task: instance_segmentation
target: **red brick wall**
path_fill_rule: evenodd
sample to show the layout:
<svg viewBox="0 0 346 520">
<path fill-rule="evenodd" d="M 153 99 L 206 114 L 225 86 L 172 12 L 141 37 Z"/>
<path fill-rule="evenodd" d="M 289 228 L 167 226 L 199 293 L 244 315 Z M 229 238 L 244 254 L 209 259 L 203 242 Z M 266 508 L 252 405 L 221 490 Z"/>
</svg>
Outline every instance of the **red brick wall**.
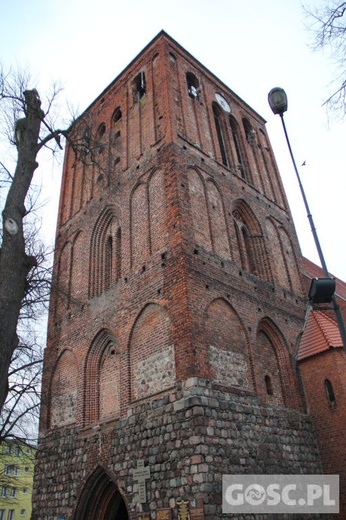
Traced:
<svg viewBox="0 0 346 520">
<path fill-rule="evenodd" d="M 51 430 L 75 421 L 76 435 L 82 435 L 88 448 L 88 470 L 94 469 L 102 451 L 104 465 L 113 452 L 108 445 L 103 452 L 95 436 L 99 429 L 124 427 L 121 438 L 131 429 L 131 435 L 126 444 L 137 456 L 145 434 L 134 425 L 143 423 L 140 408 L 149 410 L 153 401 L 179 403 L 187 391 L 200 396 L 201 391 L 231 395 L 243 411 L 244 433 L 250 429 L 247 414 L 257 413 L 263 426 L 265 413 L 280 416 L 280 439 L 292 424 L 305 424 L 304 405 L 295 368 L 296 343 L 303 325 L 306 304 L 298 268 L 300 252 L 294 227 L 266 133 L 264 120 L 184 50 L 162 35 L 138 57 L 95 101 L 80 119 L 71 135 L 77 145 L 77 154 L 68 144 L 65 158 L 54 269 L 55 289 L 52 295 L 42 392 L 49 397 L 42 407 L 41 437 L 55 435 Z M 215 93 L 221 94 L 232 107 L 232 116 L 218 108 L 217 113 L 225 141 L 224 158 L 215 124 Z M 276 454 L 272 453 L 255 466 L 252 459 L 239 461 L 241 438 L 233 469 L 276 467 Z M 197 97 L 190 97 L 186 74 L 193 74 L 198 84 Z M 73 402 L 59 422 L 58 407 L 62 399 Z M 136 90 L 137 78 L 144 74 L 146 91 L 141 97 Z M 230 435 L 234 420 L 228 420 L 222 436 Z M 258 453 L 264 441 L 256 436 L 253 453 Z M 266 438 L 278 439 L 276 431 L 266 431 Z M 124 479 L 130 479 L 128 463 L 122 470 Z M 58 381 L 62 378 L 68 382 L 65 393 Z M 310 430 L 301 436 L 310 445 Z M 301 468 L 310 467 L 302 454 Z M 281 471 L 285 466 L 285 454 L 281 455 Z M 203 406 L 211 408 L 203 395 Z M 294 449 L 299 452 L 300 436 Z M 319 462 L 312 456 L 314 469 Z"/>
<path fill-rule="evenodd" d="M 304 360 L 300 363 L 300 370 L 309 411 L 312 417 L 317 442 L 325 473 L 340 474 L 340 483 L 342 513 L 339 518 L 345 518 L 346 512 L 346 437 L 345 433 L 346 417 L 346 384 L 345 380 L 346 366 L 346 356 L 342 349 L 335 349 Z M 335 396 L 335 404 L 331 404 L 328 400 L 325 385 L 326 378 L 332 383 Z"/>
<path fill-rule="evenodd" d="M 262 398 L 300 408 L 302 402 L 285 381 L 292 377 L 292 355 L 281 356 L 276 349 L 293 349 L 300 330 L 302 311 L 300 279 L 297 267 L 298 248 L 262 119 L 183 51 L 162 39 L 129 67 L 123 75 L 101 95 L 80 120 L 75 139 L 85 147 L 82 158 L 68 147 L 65 162 L 56 255 L 57 291 L 52 303 L 49 336 L 49 349 L 58 344 L 70 348 L 71 333 L 74 338 L 73 346 L 81 371 L 88 365 L 87 353 L 102 328 L 109 327 L 119 346 L 119 371 L 125 375 L 118 391 L 124 411 L 129 400 L 140 394 L 133 390 L 134 360 L 147 355 L 141 346 L 131 347 L 135 319 L 149 302 L 155 302 L 170 322 L 171 331 L 161 343 L 152 343 L 158 354 L 161 348 L 174 347 L 176 353 L 166 352 L 170 363 L 174 358 L 176 378 L 181 379 L 194 375 L 219 378 L 222 363 L 208 347 L 216 347 L 202 332 L 194 339 L 197 330 L 204 325 L 204 315 L 209 307 L 207 295 L 201 295 L 197 303 L 201 309 L 195 310 L 192 303 L 199 291 L 191 280 L 198 274 L 202 283 L 213 286 L 216 299 L 233 292 L 239 295 L 231 318 L 222 325 L 224 337 L 219 349 L 244 356 L 246 387 L 258 392 Z M 237 153 L 228 114 L 218 110 L 227 142 L 228 166 L 220 165 L 220 152 L 212 108 L 217 91 L 227 98 L 232 107 L 232 121 L 237 120 L 237 132 L 248 177 L 236 169 Z M 255 334 L 262 318 L 270 318 L 281 333 L 281 339 L 275 343 L 269 337 Z M 270 365 L 276 397 L 270 398 L 263 392 L 264 371 Z M 197 99 L 188 95 L 186 73 L 193 73 L 199 84 Z M 146 93 L 140 98 L 136 95 L 135 80 L 142 71 L 145 75 Z M 83 423 L 98 419 L 100 415 L 85 408 L 77 413 Z M 150 350 L 150 327 L 145 320 L 140 334 Z M 228 322 L 238 327 L 237 306 L 242 308 L 239 333 L 227 329 Z M 293 321 L 285 316 L 294 301 Z M 267 305 L 267 292 L 270 296 L 276 312 Z M 220 272 L 211 274 L 211 266 L 217 264 Z M 257 286 L 260 279 L 265 285 L 265 293 Z M 177 144 L 164 148 L 171 137 Z M 85 129 L 91 134 L 85 145 Z M 109 267 L 109 249 L 114 255 Z M 93 405 L 100 406 L 100 394 Z M 124 317 L 123 308 L 129 309 L 129 315 Z M 201 343 L 201 350 L 196 350 L 195 342 Z M 206 259 L 199 261 L 203 249 Z M 240 373 L 243 361 L 238 359 Z M 248 293 L 256 292 L 249 300 Z M 213 355 L 212 369 L 209 357 Z"/>
</svg>

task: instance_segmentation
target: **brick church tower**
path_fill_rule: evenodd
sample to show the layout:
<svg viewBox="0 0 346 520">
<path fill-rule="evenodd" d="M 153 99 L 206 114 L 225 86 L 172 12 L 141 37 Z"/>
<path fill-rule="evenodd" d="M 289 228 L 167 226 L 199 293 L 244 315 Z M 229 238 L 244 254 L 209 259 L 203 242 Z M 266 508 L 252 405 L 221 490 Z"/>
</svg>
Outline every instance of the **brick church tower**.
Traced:
<svg viewBox="0 0 346 520">
<path fill-rule="evenodd" d="M 33 520 L 90 520 L 180 519 L 221 520 L 221 484 L 224 473 L 314 473 L 322 471 L 296 368 L 297 343 L 303 327 L 306 302 L 300 279 L 301 255 L 291 215 L 265 128 L 266 121 L 167 34 L 161 31 L 75 122 L 66 148 L 54 262 L 54 288 L 51 300 L 47 348 L 45 352 L 40 436 L 35 483 Z"/>
</svg>

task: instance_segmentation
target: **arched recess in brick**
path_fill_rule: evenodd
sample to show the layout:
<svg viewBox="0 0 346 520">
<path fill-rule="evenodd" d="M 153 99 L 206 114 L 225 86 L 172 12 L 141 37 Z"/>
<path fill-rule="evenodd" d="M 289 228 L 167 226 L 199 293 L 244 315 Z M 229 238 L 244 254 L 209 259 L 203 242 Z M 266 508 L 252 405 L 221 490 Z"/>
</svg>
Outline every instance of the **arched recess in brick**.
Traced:
<svg viewBox="0 0 346 520">
<path fill-rule="evenodd" d="M 87 480 L 78 499 L 75 511 L 73 516 L 73 520 L 93 520 L 97 519 L 102 520 L 116 519 L 127 520 L 129 519 L 127 506 L 114 477 L 107 469 L 99 464 L 94 470 Z"/>
<path fill-rule="evenodd" d="M 65 154 L 65 166 L 63 178 L 61 194 L 59 215 L 60 219 L 59 225 L 66 223 L 70 219 L 71 215 L 71 208 L 73 192 L 73 180 L 74 168 L 73 164 L 74 160 L 74 152 L 71 147 L 67 146 Z"/>
<path fill-rule="evenodd" d="M 71 304 L 81 305 L 87 300 L 87 283 L 89 268 L 88 263 L 85 258 L 85 235 L 83 231 L 78 231 L 73 238 L 71 257 Z"/>
<path fill-rule="evenodd" d="M 89 291 L 90 297 L 98 296 L 110 288 L 116 282 L 121 278 L 121 229 L 118 214 L 120 211 L 114 206 L 108 206 L 103 210 L 96 223 L 91 236 L 90 261 L 90 270 Z"/>
<path fill-rule="evenodd" d="M 57 361 L 53 374 L 50 387 L 49 426 L 51 428 L 63 427 L 74 423 L 76 420 L 77 394 L 77 383 L 79 378 L 77 361 L 72 350 L 66 349 L 61 354 Z"/>
<path fill-rule="evenodd" d="M 286 205 L 282 187 L 281 180 L 278 174 L 275 162 L 270 146 L 267 135 L 261 127 L 258 132 L 259 150 L 262 158 L 263 166 L 263 170 L 265 174 L 265 193 L 268 198 L 274 201 L 281 207 L 285 208 Z"/>
<path fill-rule="evenodd" d="M 238 123 L 234 116 L 230 115 L 229 117 L 229 121 L 231 132 L 232 137 L 231 141 L 231 145 L 232 155 L 234 159 L 234 167 L 236 168 L 237 174 L 245 180 L 250 182 L 251 178 L 245 148 L 242 135 L 241 128 Z"/>
<path fill-rule="evenodd" d="M 90 347 L 86 358 L 84 372 L 84 416 L 83 421 L 85 425 L 109 419 L 118 418 L 120 411 L 120 363 L 118 347 L 114 337 L 109 330 L 103 329 L 97 335 L 94 339 Z"/>
<path fill-rule="evenodd" d="M 153 99 L 156 101 L 153 103 L 154 121 L 153 128 L 155 136 L 155 142 L 156 142 L 163 138 L 166 132 L 167 118 L 164 117 L 164 112 L 166 92 L 162 87 L 162 77 L 161 56 L 156 52 L 152 59 L 152 65 L 151 69 L 153 90 Z M 170 75 L 170 80 L 172 77 Z"/>
<path fill-rule="evenodd" d="M 56 295 L 55 306 L 55 319 L 62 316 L 70 307 L 71 285 L 72 245 L 71 241 L 67 241 L 62 247 L 58 262 L 56 281 L 53 282 L 53 289 Z"/>
<path fill-rule="evenodd" d="M 270 219 L 266 219 L 266 225 L 268 237 L 268 246 L 271 254 L 272 268 L 273 266 L 275 284 L 283 287 L 287 289 L 291 289 L 291 283 L 286 263 L 284 257 L 282 245 L 278 231 L 277 227 L 277 223 Z"/>
<path fill-rule="evenodd" d="M 140 182 L 135 187 L 130 198 L 130 212 L 131 234 L 131 266 L 137 266 L 142 265 L 145 260 L 150 256 L 149 217 L 148 196 L 146 183 Z"/>
<path fill-rule="evenodd" d="M 113 164 L 113 174 L 121 170 L 122 163 L 123 147 L 124 138 L 122 134 L 124 133 L 123 126 L 122 111 L 119 105 L 114 111 L 111 119 L 110 132 L 110 151 L 110 164 L 114 163 Z"/>
<path fill-rule="evenodd" d="M 228 147 L 227 134 L 227 130 L 224 113 L 215 101 L 212 104 L 212 108 L 214 120 L 214 124 L 217 138 L 218 147 L 216 155 L 220 162 L 227 167 L 229 166 Z"/>
<path fill-rule="evenodd" d="M 206 184 L 207 195 L 209 207 L 210 217 L 211 236 L 212 236 L 213 249 L 215 253 L 225 258 L 230 258 L 230 247 L 224 206 L 221 194 L 217 186 L 214 181 L 208 180 Z"/>
<path fill-rule="evenodd" d="M 213 379 L 218 383 L 228 386 L 234 386 L 246 389 L 253 389 L 253 383 L 252 364 L 248 344 L 248 340 L 244 326 L 234 308 L 224 299 L 219 298 L 212 301 L 209 305 L 206 311 L 206 334 L 209 357 L 209 362 Z"/>
<path fill-rule="evenodd" d="M 94 147 L 95 161 L 96 165 L 98 165 L 102 167 L 106 165 L 105 159 L 107 155 L 107 141 L 108 133 L 107 128 L 105 122 L 101 122 L 98 127 L 96 131 L 94 139 L 95 139 Z"/>
<path fill-rule="evenodd" d="M 210 251 L 212 250 L 210 223 L 204 181 L 200 173 L 195 168 L 190 168 L 188 172 L 188 180 L 190 204 L 195 243 Z"/>
<path fill-rule="evenodd" d="M 166 223 L 167 212 L 165 190 L 165 182 L 163 174 L 161 170 L 155 170 L 150 176 L 148 180 L 149 213 L 150 233 L 150 249 L 152 254 L 166 246 L 168 238 L 168 235 Z"/>
<path fill-rule="evenodd" d="M 131 399 L 136 400 L 148 397 L 161 392 L 173 386 L 176 378 L 173 337 L 171 320 L 166 310 L 157 304 L 150 303 L 146 305 L 137 318 L 131 333 L 129 353 L 130 353 L 129 366 L 130 364 Z"/>
<path fill-rule="evenodd" d="M 241 200 L 237 200 L 234 204 L 233 209 L 233 219 L 237 241 L 239 258 L 240 264 L 243 269 L 267 281 L 272 281 L 271 269 L 268 255 L 262 230 L 260 225 L 254 214 L 245 201 Z"/>
<path fill-rule="evenodd" d="M 266 220 L 266 224 L 268 236 L 268 244 L 271 254 L 272 263 L 275 273 L 275 282 L 285 288 L 300 294 L 301 290 L 299 275 L 299 271 L 292 244 L 287 232 L 283 225 L 271 218 Z"/>
<path fill-rule="evenodd" d="M 256 338 L 256 345 L 254 350 L 253 357 L 257 392 L 261 399 L 271 404 L 281 405 L 286 407 L 299 408 L 301 404 L 297 390 L 297 381 L 293 369 L 293 361 L 287 349 L 283 335 L 271 319 L 265 318 L 260 321 L 257 329 Z"/>
<path fill-rule="evenodd" d="M 287 270 L 290 282 L 290 286 L 292 290 L 296 293 L 301 294 L 302 290 L 299 274 L 300 272 L 292 243 L 287 231 L 283 226 L 278 226 L 278 231 L 281 245 L 282 245 L 283 256 Z"/>
</svg>

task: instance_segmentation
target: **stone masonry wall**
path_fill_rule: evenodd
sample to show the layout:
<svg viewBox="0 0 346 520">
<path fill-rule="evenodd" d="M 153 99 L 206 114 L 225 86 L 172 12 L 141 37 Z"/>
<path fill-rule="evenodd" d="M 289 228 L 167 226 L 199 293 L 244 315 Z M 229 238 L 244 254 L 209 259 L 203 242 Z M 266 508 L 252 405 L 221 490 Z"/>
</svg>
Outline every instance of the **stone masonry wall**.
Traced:
<svg viewBox="0 0 346 520">
<path fill-rule="evenodd" d="M 32 520 L 50 520 L 58 514 L 65 515 L 65 520 L 71 520 L 80 494 L 88 478 L 98 465 L 105 468 L 112 478 L 128 504 L 131 520 L 143 509 L 150 511 L 152 520 L 156 519 L 156 509 L 167 507 L 172 508 L 172 518 L 177 519 L 176 505 L 178 497 L 204 497 L 206 520 L 221 520 L 222 475 L 232 473 L 321 473 L 316 445 L 314 441 L 309 417 L 295 411 L 273 406 L 263 406 L 254 396 L 230 394 L 213 387 L 209 381 L 192 378 L 183 383 L 178 384 L 175 391 L 148 402 L 143 402 L 134 407 L 127 418 L 120 420 L 110 428 L 79 431 L 75 428 L 57 430 L 42 440 L 37 462 L 36 475 L 36 493 Z M 144 459 L 145 465 L 150 467 L 151 476 L 146 485 L 147 504 L 139 504 L 138 485 L 131 476 L 138 459 Z"/>
</svg>

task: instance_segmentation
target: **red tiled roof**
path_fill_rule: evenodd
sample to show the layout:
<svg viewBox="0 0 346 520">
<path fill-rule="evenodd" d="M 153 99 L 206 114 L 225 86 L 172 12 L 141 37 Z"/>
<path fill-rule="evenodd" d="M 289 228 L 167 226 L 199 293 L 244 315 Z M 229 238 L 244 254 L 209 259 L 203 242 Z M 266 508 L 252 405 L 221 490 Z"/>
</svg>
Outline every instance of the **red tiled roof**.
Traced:
<svg viewBox="0 0 346 520">
<path fill-rule="evenodd" d="M 307 321 L 300 343 L 298 353 L 297 360 L 301 360 L 312 356 L 333 348 L 339 348 L 343 346 L 339 330 L 336 322 L 328 315 L 320 311 L 311 311 L 308 317 Z"/>
</svg>

